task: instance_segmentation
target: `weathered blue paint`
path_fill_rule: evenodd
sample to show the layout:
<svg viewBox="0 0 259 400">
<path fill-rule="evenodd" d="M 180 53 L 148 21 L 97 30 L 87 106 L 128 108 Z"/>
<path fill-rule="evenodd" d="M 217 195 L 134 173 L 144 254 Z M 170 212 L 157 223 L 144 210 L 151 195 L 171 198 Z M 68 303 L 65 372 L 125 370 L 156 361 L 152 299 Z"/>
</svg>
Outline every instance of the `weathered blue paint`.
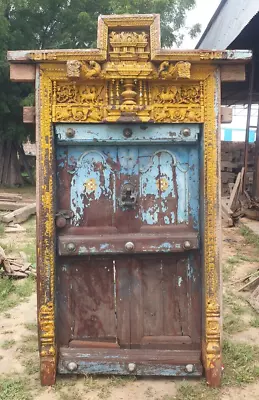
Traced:
<svg viewBox="0 0 259 400">
<path fill-rule="evenodd" d="M 192 217 L 193 223 L 193 227 L 198 230 L 199 226 L 199 207 L 200 201 L 199 178 L 199 172 L 200 174 L 199 165 L 199 152 L 197 146 L 190 148 L 189 153 L 189 165 L 190 167 L 188 171 L 188 192 L 189 212 Z"/>
<path fill-rule="evenodd" d="M 74 213 L 73 223 L 79 226 L 85 211 L 90 205 L 93 200 L 98 201 L 102 195 L 112 203 L 114 212 L 118 209 L 118 195 L 115 185 L 116 177 L 120 179 L 121 185 L 128 182 L 127 177 L 123 181 L 122 176 L 136 177 L 136 183 L 139 175 L 139 186 L 137 190 L 142 200 L 139 205 L 139 214 L 134 218 L 140 218 L 144 224 L 155 225 L 188 224 L 191 216 L 192 226 L 198 230 L 199 226 L 199 155 L 198 146 L 194 145 L 182 146 L 178 144 L 165 146 L 158 145 L 140 146 L 118 146 L 114 145 L 106 146 L 58 146 L 57 160 L 61 169 L 67 161 L 68 169 L 72 175 L 71 188 L 71 209 Z M 164 182 L 166 187 L 161 189 Z"/>
<path fill-rule="evenodd" d="M 185 365 L 176 365 L 156 364 L 152 365 L 143 363 L 139 364 L 134 372 L 129 372 L 128 367 L 128 363 L 118 362 L 102 362 L 98 361 L 94 362 L 89 362 L 86 360 L 77 360 L 78 369 L 71 374 L 99 374 L 129 375 L 138 376 L 143 375 L 150 376 L 154 375 L 163 376 L 186 376 L 186 372 Z M 64 374 L 70 374 L 72 373 L 66 368 L 67 362 L 60 360 L 58 366 L 58 372 Z M 194 364 L 194 371 L 189 376 L 202 376 L 202 368 L 200 364 Z"/>
<path fill-rule="evenodd" d="M 101 125 L 91 124 L 56 124 L 56 131 L 58 144 L 67 144 L 74 145 L 92 143 L 98 144 L 111 143 L 115 143 L 127 146 L 130 143 L 146 144 L 155 143 L 175 143 L 179 142 L 188 143 L 192 143 L 197 141 L 200 128 L 198 124 L 188 124 L 184 125 L 176 124 L 148 124 L 126 124 Z M 132 136 L 129 138 L 125 138 L 123 134 L 123 129 L 129 126 L 132 130 Z M 71 128 L 75 130 L 75 136 L 72 138 L 66 136 L 67 128 Z M 190 128 L 190 136 L 185 136 L 181 133 L 184 128 Z"/>
<path fill-rule="evenodd" d="M 115 182 L 114 173 L 110 168 L 103 153 L 96 149 L 91 149 L 81 154 L 77 163 L 75 173 L 71 182 L 71 209 L 74 213 L 73 222 L 74 220 L 75 225 L 79 225 L 83 215 L 84 209 L 91 201 L 100 199 L 101 195 L 106 196 L 109 200 L 113 200 L 114 207 L 115 209 Z"/>
</svg>

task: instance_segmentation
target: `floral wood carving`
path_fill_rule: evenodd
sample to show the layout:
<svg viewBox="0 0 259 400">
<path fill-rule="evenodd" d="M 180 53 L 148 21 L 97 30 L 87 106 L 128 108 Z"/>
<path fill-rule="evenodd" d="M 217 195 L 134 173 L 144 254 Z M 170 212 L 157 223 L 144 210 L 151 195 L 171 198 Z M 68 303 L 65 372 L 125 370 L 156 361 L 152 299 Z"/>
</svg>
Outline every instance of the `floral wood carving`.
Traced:
<svg viewBox="0 0 259 400">
<path fill-rule="evenodd" d="M 179 79 L 190 79 L 191 75 L 191 63 L 187 62 L 180 61 L 178 62 L 174 65 L 167 61 L 165 61 L 160 64 L 158 71 L 158 75 L 163 79 L 168 79 L 172 78 Z"/>
</svg>

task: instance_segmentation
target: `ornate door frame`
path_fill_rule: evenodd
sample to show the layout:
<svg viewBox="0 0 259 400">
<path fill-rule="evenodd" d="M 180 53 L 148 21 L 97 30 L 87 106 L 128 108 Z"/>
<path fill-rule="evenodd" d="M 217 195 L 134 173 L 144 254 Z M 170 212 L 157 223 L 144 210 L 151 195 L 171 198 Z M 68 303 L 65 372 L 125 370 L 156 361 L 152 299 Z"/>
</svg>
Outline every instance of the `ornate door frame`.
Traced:
<svg viewBox="0 0 259 400">
<path fill-rule="evenodd" d="M 97 49 L 81 50 L 54 50 L 9 52 L 9 61 L 36 65 L 36 120 L 37 142 L 37 208 L 38 284 L 38 309 L 39 339 L 42 385 L 53 385 L 55 380 L 58 353 L 55 332 L 55 253 L 55 141 L 52 124 L 69 122 L 84 123 L 133 122 L 172 123 L 199 123 L 203 125 L 201 178 L 203 205 L 201 203 L 203 227 L 202 231 L 203 277 L 202 289 L 203 293 L 203 327 L 202 350 L 203 363 L 208 384 L 218 387 L 221 377 L 221 324 L 220 241 L 220 173 L 219 162 L 220 140 L 219 130 L 220 114 L 220 65 L 232 61 L 240 64 L 251 57 L 250 53 L 227 51 L 184 51 L 164 50 L 160 48 L 160 22 L 159 15 L 99 16 Z"/>
</svg>

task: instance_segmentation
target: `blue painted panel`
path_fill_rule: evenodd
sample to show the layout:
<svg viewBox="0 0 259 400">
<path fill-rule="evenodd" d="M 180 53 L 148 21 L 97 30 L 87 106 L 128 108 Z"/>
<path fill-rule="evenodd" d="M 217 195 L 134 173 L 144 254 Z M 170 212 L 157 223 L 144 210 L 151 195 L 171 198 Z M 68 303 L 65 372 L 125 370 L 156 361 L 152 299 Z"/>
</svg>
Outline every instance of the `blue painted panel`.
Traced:
<svg viewBox="0 0 259 400">
<path fill-rule="evenodd" d="M 146 366 L 144 363 L 138 365 L 136 369 L 133 373 L 129 372 L 128 363 L 100 361 L 92 362 L 77 360 L 78 369 L 72 374 L 80 374 L 84 375 L 91 374 L 102 374 L 125 375 L 140 376 L 144 375 L 149 376 L 191 376 L 187 374 L 185 365 L 174 365 L 160 364 L 154 363 L 154 365 L 147 364 Z M 69 371 L 61 360 L 58 365 L 58 372 L 62 374 L 71 374 L 71 371 Z M 200 364 L 194 364 L 194 370 L 191 375 L 192 376 L 202 376 L 202 368 Z"/>
<path fill-rule="evenodd" d="M 200 128 L 199 124 L 188 124 L 184 125 L 176 124 L 160 124 L 148 125 L 130 124 L 126 125 L 116 124 L 112 125 L 80 124 L 57 124 L 55 130 L 59 144 L 67 144 L 74 145 L 91 143 L 94 144 L 110 143 L 126 145 L 130 143 L 173 143 L 182 142 L 186 144 L 196 142 L 198 139 Z M 123 129 L 127 127 L 131 128 L 133 132 L 131 138 L 125 138 L 123 134 Z M 75 130 L 75 136 L 72 138 L 67 137 L 66 134 L 68 128 Z M 182 132 L 185 128 L 190 128 L 190 136 L 184 136 Z"/>
<path fill-rule="evenodd" d="M 162 225 L 189 224 L 198 230 L 199 214 L 199 157 L 197 145 L 187 146 L 177 145 L 163 146 L 154 145 L 144 146 L 73 146 L 60 146 L 57 151 L 58 164 L 62 169 L 64 156 L 67 152 L 68 169 L 73 173 L 71 184 L 71 208 L 75 215 L 72 223 L 76 226 L 84 224 L 84 215 L 90 214 L 93 201 L 105 201 L 110 203 L 109 213 L 115 213 L 119 210 L 118 199 L 120 188 L 116 187 L 116 182 L 119 182 L 119 186 L 131 179 L 139 183 L 139 187 L 136 188 L 139 194 L 138 204 L 139 212 L 135 213 L 134 218 L 139 218 L 144 225 Z M 114 224 L 116 227 L 116 218 L 111 218 Z"/>
<path fill-rule="evenodd" d="M 78 160 L 76 170 L 71 182 L 71 210 L 73 211 L 74 215 L 73 221 L 75 225 L 79 225 L 84 213 L 84 209 L 88 207 L 90 208 L 90 205 L 93 200 L 98 200 L 104 195 L 107 201 L 112 201 L 113 205 L 113 209 L 115 212 L 115 204 L 116 200 L 115 195 L 115 178 L 114 173 L 106 161 L 105 155 L 97 149 L 90 149 L 80 154 Z"/>
</svg>

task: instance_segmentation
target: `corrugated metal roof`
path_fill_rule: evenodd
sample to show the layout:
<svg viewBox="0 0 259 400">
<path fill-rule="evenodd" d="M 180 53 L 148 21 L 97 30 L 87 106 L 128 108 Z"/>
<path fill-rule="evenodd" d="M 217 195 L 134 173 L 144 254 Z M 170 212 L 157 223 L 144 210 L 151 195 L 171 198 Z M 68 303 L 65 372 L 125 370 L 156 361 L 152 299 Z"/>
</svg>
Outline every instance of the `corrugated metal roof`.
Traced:
<svg viewBox="0 0 259 400">
<path fill-rule="evenodd" d="M 211 19 L 201 38 L 197 44 L 196 48 L 203 49 L 213 49 L 222 50 L 227 48 L 235 39 L 259 10 L 259 0 L 222 0 L 218 8 Z"/>
</svg>

